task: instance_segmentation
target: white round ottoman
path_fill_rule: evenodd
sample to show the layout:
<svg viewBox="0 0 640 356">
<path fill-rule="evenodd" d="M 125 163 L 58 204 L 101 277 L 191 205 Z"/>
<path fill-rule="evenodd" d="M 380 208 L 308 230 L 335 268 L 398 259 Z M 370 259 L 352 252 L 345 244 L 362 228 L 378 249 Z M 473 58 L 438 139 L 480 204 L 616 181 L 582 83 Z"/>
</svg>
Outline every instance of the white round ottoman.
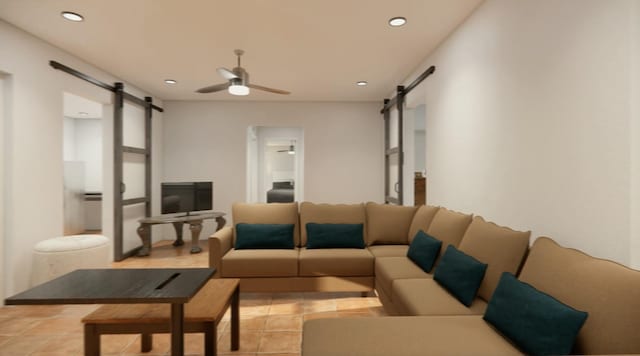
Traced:
<svg viewBox="0 0 640 356">
<path fill-rule="evenodd" d="M 72 235 L 67 236 L 52 238 L 40 242 L 34 246 L 31 285 L 34 286 L 43 283 L 77 269 L 90 268 L 104 268 L 109 267 L 110 262 L 109 253 L 109 239 L 101 235 Z"/>
</svg>

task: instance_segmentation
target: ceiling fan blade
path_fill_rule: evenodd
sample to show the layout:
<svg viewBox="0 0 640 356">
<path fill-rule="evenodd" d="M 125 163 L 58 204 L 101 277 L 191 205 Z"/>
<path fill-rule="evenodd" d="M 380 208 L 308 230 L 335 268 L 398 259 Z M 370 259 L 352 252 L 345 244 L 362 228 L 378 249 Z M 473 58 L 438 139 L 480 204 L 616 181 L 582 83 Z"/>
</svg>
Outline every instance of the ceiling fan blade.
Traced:
<svg viewBox="0 0 640 356">
<path fill-rule="evenodd" d="M 202 88 L 197 90 L 196 92 L 201 93 L 210 93 L 219 91 L 227 89 L 229 87 L 229 83 L 220 83 L 222 84 L 218 84 Z"/>
<path fill-rule="evenodd" d="M 222 67 L 216 68 L 219 75 L 228 80 L 239 78 L 236 74 L 232 72 L 232 71 Z"/>
<path fill-rule="evenodd" d="M 247 86 L 251 88 L 257 89 L 278 94 L 283 94 L 287 95 L 291 93 L 290 92 L 283 90 L 271 88 L 266 87 L 254 84 L 249 83 Z"/>
</svg>

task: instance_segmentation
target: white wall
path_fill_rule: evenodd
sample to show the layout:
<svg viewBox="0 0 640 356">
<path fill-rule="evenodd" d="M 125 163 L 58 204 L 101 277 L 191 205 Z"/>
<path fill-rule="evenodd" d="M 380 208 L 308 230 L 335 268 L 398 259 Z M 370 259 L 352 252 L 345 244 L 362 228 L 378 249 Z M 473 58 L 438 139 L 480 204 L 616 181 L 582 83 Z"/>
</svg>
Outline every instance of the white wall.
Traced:
<svg viewBox="0 0 640 356">
<path fill-rule="evenodd" d="M 83 119 L 64 117 L 64 129 L 63 156 L 65 161 L 79 161 L 83 162 L 85 166 L 84 185 L 84 190 L 88 192 L 102 192 L 103 164 L 102 140 L 103 136 L 101 119 Z"/>
<path fill-rule="evenodd" d="M 6 203 L 4 195 L 4 191 L 5 187 L 4 182 L 5 181 L 4 177 L 5 173 L 4 169 L 4 165 L 6 150 L 5 143 L 5 113 L 8 109 L 7 105 L 9 93 L 8 86 L 9 81 L 4 73 L 0 72 L 0 277 L 3 281 L 7 279 L 6 269 L 5 265 L 6 261 L 4 257 L 5 255 L 4 247 L 5 243 L 5 210 L 4 208 Z M 4 297 L 4 283 L 0 283 L 0 297 Z"/>
<path fill-rule="evenodd" d="M 214 182 L 214 210 L 226 212 L 231 223 L 230 208 L 232 203 L 246 200 L 246 170 L 247 130 L 249 126 L 266 126 L 299 127 L 304 129 L 305 165 L 304 174 L 304 197 L 306 201 L 339 203 L 373 201 L 383 202 L 383 124 L 379 103 L 290 103 L 268 102 L 193 102 L 169 101 L 164 103 L 164 165 L 163 176 L 166 181 L 177 180 L 210 180 Z M 207 236 L 213 232 L 213 223 L 207 222 L 201 236 Z"/>
<path fill-rule="evenodd" d="M 640 2 L 635 0 L 632 4 L 632 11 L 629 12 L 629 22 L 631 29 L 631 35 L 629 39 L 631 50 L 629 62 L 633 65 L 631 66 L 630 85 L 630 111 L 631 123 L 629 132 L 631 141 L 631 218 L 631 232 L 630 237 L 631 265 L 633 268 L 640 269 L 640 219 L 638 218 L 640 215 L 640 64 L 640 25 Z"/>
<path fill-rule="evenodd" d="M 6 267 L 5 276 L 5 297 L 28 288 L 31 270 L 31 252 L 34 245 L 44 239 L 62 235 L 63 229 L 63 162 L 63 93 L 67 92 L 79 95 L 100 103 L 111 103 L 112 93 L 50 67 L 49 60 L 55 60 L 108 83 L 120 80 L 0 20 L 0 71 L 11 74 L 11 103 L 5 122 L 6 138 L 4 196 L 5 237 L 4 254 Z M 127 91 L 140 97 L 146 95 L 133 87 L 125 85 Z M 112 229 L 105 225 L 104 234 L 111 237 Z M 106 199 L 105 214 L 113 205 Z M 106 110 L 105 118 L 112 112 Z M 105 194 L 112 193 L 105 188 Z M 110 171 L 104 171 L 106 177 Z M 113 184 L 105 180 L 104 184 Z"/>
<path fill-rule="evenodd" d="M 636 187 L 640 172 L 630 175 L 631 157 L 640 158 L 637 148 L 638 134 L 629 135 L 630 129 L 637 124 L 638 94 L 631 95 L 629 82 L 633 72 L 637 81 L 638 58 L 629 56 L 633 42 L 637 46 L 640 36 L 630 28 L 640 22 L 636 0 L 608 1 L 592 0 L 534 1 L 488 0 L 411 75 L 409 80 L 432 64 L 437 67 L 435 74 L 426 80 L 428 203 L 481 215 L 500 224 L 523 230 L 532 230 L 532 236 L 548 235 L 565 245 L 581 249 L 591 254 L 630 264 L 630 246 L 638 253 L 638 226 L 631 232 L 631 221 L 639 219 L 638 208 L 631 214 L 631 186 Z M 634 155 L 630 155 L 632 143 L 636 150 Z"/>
<path fill-rule="evenodd" d="M 102 169 L 103 163 L 102 140 L 103 133 L 102 130 L 102 119 L 76 119 L 76 132 L 75 140 L 77 148 L 76 153 L 76 159 L 85 163 L 85 191 L 90 192 L 102 192 Z"/>
</svg>

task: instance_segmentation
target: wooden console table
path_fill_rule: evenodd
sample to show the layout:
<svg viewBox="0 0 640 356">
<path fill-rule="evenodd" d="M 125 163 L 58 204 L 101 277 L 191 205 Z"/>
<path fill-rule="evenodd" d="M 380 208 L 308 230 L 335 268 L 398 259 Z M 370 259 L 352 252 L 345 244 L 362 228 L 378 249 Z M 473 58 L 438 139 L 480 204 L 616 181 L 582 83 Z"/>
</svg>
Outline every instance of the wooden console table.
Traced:
<svg viewBox="0 0 640 356">
<path fill-rule="evenodd" d="M 203 250 L 199 247 L 199 236 L 202 229 L 202 220 L 215 219 L 217 223 L 216 231 L 221 229 L 225 225 L 226 221 L 224 218 L 225 213 L 217 212 L 175 216 L 159 216 L 142 218 L 137 221 L 141 224 L 136 231 L 142 241 L 143 246 L 138 253 L 138 256 L 149 256 L 151 249 L 151 244 L 150 231 L 152 225 L 169 223 L 173 224 L 177 237 L 173 244 L 175 246 L 180 246 L 184 244 L 182 236 L 183 225 L 187 223 L 191 232 L 192 238 L 191 248 L 190 253 L 198 253 Z"/>
</svg>

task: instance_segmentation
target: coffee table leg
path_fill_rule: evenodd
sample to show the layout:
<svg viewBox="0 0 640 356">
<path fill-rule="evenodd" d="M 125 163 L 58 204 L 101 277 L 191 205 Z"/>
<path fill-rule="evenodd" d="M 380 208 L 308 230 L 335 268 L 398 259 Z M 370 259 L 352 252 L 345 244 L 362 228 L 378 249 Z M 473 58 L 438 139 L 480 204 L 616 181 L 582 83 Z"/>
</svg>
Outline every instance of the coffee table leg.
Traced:
<svg viewBox="0 0 640 356">
<path fill-rule="evenodd" d="M 84 356 L 100 356 L 100 336 L 97 331 L 97 326 L 94 324 L 90 324 L 88 323 L 84 325 Z"/>
<path fill-rule="evenodd" d="M 239 349 L 240 337 L 240 327 L 239 322 L 240 324 L 239 311 L 239 287 L 236 288 L 232 297 L 231 310 L 231 328 L 232 326 L 231 335 L 231 350 L 235 351 Z"/>
<path fill-rule="evenodd" d="M 178 303 L 172 303 L 171 306 L 171 356 L 184 356 L 184 304 Z"/>
<path fill-rule="evenodd" d="M 217 356 L 217 326 L 215 322 L 204 322 L 204 344 L 205 356 Z"/>
</svg>

